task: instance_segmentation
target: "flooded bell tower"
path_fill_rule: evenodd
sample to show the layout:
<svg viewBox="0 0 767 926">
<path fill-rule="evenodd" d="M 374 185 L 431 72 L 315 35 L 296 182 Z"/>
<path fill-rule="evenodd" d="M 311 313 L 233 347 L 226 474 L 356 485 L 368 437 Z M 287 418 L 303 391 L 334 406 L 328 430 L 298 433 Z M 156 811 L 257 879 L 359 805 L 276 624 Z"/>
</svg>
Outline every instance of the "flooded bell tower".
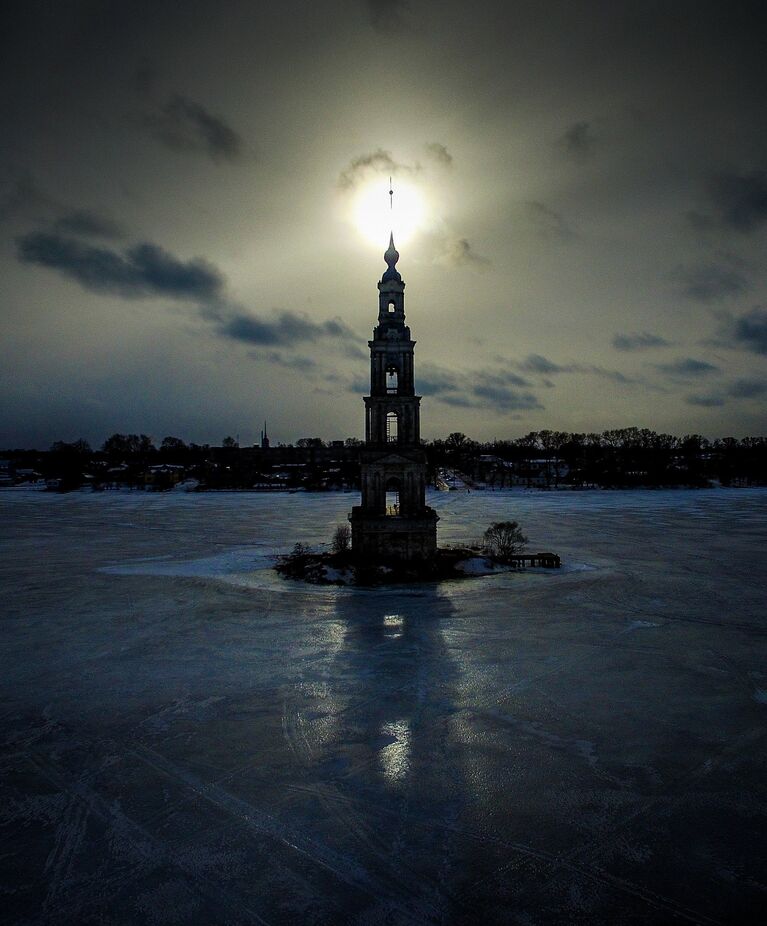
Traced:
<svg viewBox="0 0 767 926">
<path fill-rule="evenodd" d="M 388 267 L 378 284 L 379 296 L 378 323 L 369 342 L 371 361 L 370 395 L 365 396 L 365 444 L 361 454 L 361 504 L 353 508 L 350 517 L 352 533 L 352 551 L 359 559 L 374 562 L 388 559 L 404 561 L 427 560 L 435 554 L 437 513 L 425 504 L 426 472 L 426 456 L 420 442 L 420 396 L 415 394 L 414 375 L 414 342 L 405 321 L 404 304 L 404 283 L 396 265 L 400 255 L 395 247 L 392 233 L 384 259 Z"/>
</svg>

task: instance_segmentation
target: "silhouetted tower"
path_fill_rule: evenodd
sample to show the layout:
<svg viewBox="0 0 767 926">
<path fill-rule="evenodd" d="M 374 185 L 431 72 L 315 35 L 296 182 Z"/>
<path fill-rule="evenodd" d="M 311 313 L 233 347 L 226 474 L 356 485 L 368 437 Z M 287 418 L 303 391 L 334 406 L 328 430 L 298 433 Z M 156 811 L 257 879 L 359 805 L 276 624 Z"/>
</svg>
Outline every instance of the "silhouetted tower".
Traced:
<svg viewBox="0 0 767 926">
<path fill-rule="evenodd" d="M 379 304 L 378 323 L 369 342 L 371 358 L 371 380 L 370 395 L 365 397 L 365 445 L 361 455 L 362 496 L 360 505 L 354 507 L 350 516 L 352 531 L 352 548 L 355 555 L 366 560 L 391 559 L 410 560 L 430 558 L 436 552 L 436 513 L 425 504 L 426 472 L 426 455 L 420 444 L 420 396 L 415 395 L 414 374 L 414 342 L 405 321 L 404 304 L 404 283 L 395 266 L 399 258 L 392 236 L 384 258 L 388 266 L 379 283 Z"/>
<path fill-rule="evenodd" d="M 268 449 L 270 446 L 270 441 L 267 434 L 266 425 L 266 419 L 264 422 L 264 427 L 261 433 L 261 439 L 260 443 L 261 449 Z"/>
</svg>

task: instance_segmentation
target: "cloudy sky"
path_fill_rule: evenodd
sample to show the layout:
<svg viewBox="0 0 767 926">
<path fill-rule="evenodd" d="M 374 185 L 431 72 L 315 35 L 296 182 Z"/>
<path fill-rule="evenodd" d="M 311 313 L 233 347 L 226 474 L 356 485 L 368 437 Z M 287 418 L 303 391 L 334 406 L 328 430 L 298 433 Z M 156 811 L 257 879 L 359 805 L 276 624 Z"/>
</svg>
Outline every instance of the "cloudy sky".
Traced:
<svg viewBox="0 0 767 926">
<path fill-rule="evenodd" d="M 357 216 L 359 197 L 410 187 L 424 203 L 420 226 L 400 248 L 409 324 L 416 339 L 416 377 L 426 438 L 460 430 L 477 439 L 505 438 L 544 428 L 585 431 L 633 425 L 679 434 L 764 435 L 767 392 L 767 135 L 763 3 L 730 2 L 449 2 L 358 0 L 312 2 L 35 2 L 27 0 L 6 17 L 0 41 L 0 255 L 2 326 L 0 345 L 0 446 L 38 446 L 83 437 L 98 445 L 115 430 L 217 443 L 228 433 L 252 443 L 266 417 L 273 440 L 362 436 L 368 348 L 387 238 L 373 244 Z"/>
</svg>

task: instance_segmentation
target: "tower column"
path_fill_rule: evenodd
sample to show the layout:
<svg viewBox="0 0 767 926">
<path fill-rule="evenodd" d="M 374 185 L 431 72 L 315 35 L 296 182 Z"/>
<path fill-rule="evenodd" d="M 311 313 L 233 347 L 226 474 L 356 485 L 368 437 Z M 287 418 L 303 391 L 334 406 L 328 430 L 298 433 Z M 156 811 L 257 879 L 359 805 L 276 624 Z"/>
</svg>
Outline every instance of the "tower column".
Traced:
<svg viewBox="0 0 767 926">
<path fill-rule="evenodd" d="M 365 399 L 365 446 L 361 453 L 362 499 L 350 514 L 353 553 L 361 560 L 372 561 L 429 559 L 436 551 L 436 513 L 425 504 L 426 456 L 420 442 L 420 396 L 416 395 L 414 383 L 414 342 L 405 321 L 404 300 L 405 284 L 396 268 L 399 257 L 391 235 L 388 249 L 384 256 L 387 268 L 378 284 L 379 296 L 378 323 L 369 344 L 371 354 L 370 373 L 371 382 L 370 393 Z M 397 492 L 398 503 L 387 510 L 387 491 Z M 388 369 L 396 372 L 396 388 L 389 384 Z"/>
</svg>

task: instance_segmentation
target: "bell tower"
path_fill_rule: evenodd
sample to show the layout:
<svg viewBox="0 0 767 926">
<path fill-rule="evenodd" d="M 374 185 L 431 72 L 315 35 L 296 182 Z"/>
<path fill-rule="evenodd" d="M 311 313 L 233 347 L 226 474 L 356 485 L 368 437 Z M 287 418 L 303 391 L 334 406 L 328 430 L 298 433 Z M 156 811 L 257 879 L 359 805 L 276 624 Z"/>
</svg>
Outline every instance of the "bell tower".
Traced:
<svg viewBox="0 0 767 926">
<path fill-rule="evenodd" d="M 414 342 L 405 321 L 404 300 L 405 283 L 396 268 L 399 257 L 392 235 L 384 259 L 388 267 L 378 284 L 379 296 L 378 323 L 369 342 L 371 362 L 370 371 L 371 380 L 370 395 L 365 396 L 365 444 L 361 454 L 362 504 L 354 507 L 350 516 L 353 554 L 361 559 L 372 562 L 390 559 L 405 561 L 426 560 L 436 553 L 436 513 L 425 504 L 426 472 L 426 455 L 420 443 L 420 396 L 415 394 L 414 375 Z"/>
</svg>

